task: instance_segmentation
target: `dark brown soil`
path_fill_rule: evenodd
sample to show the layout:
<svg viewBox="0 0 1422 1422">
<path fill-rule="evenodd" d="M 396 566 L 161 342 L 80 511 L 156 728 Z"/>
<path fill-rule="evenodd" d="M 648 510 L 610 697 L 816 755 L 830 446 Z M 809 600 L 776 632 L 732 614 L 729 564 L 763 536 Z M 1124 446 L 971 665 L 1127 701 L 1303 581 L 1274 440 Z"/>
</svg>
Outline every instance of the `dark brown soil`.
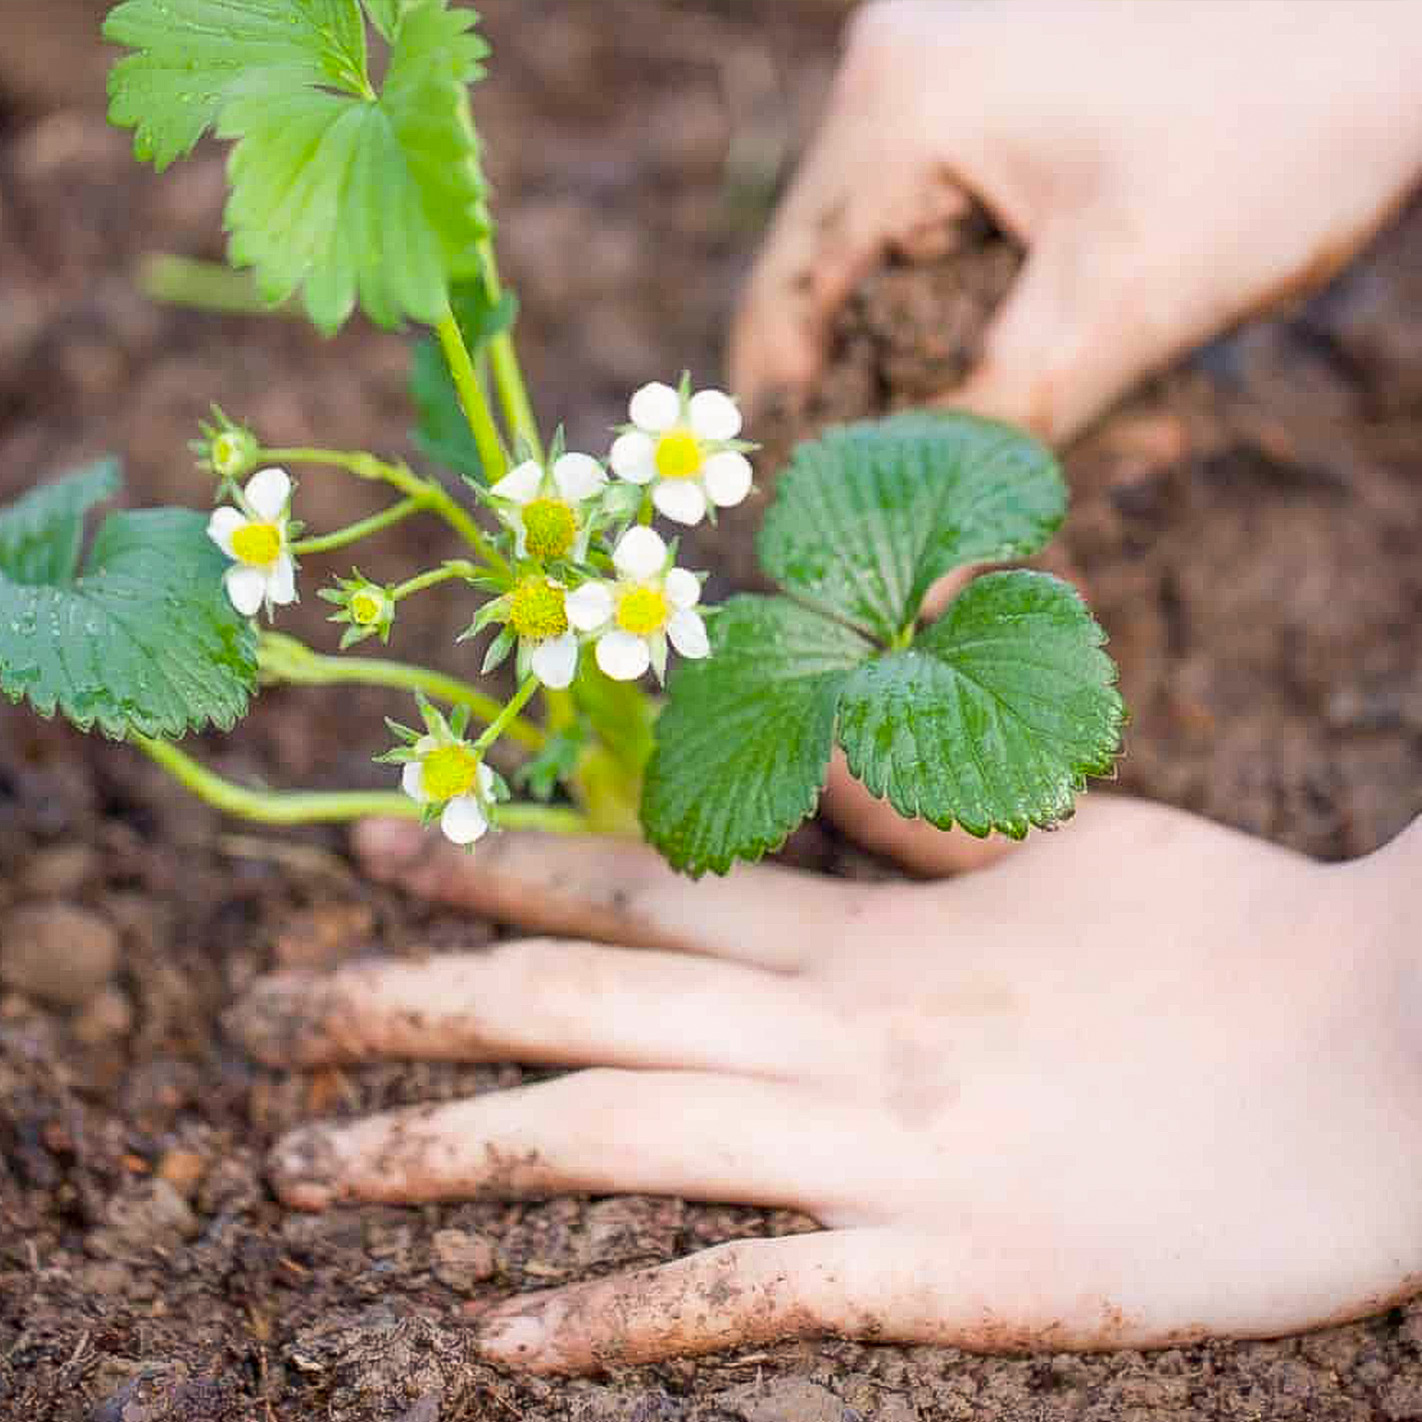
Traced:
<svg viewBox="0 0 1422 1422">
<path fill-rule="evenodd" d="M 718 1240 L 806 1227 L 797 1217 L 641 1197 L 292 1214 L 278 1208 L 262 1180 L 262 1155 L 278 1131 L 309 1117 L 446 1097 L 516 1083 L 518 1067 L 397 1066 L 279 1074 L 253 1068 L 221 1038 L 218 1014 L 268 967 L 478 944 L 497 931 L 358 882 L 338 834 L 253 831 L 195 805 L 131 752 L 0 711 L 0 956 L 13 970 L 0 996 L 0 1416 L 36 1422 L 235 1422 L 239 1419 L 567 1419 L 571 1422 L 905 1422 L 949 1419 L 1422 1418 L 1422 1306 L 1300 1339 L 1093 1358 L 976 1359 L 948 1350 L 809 1343 L 571 1383 L 509 1377 L 471 1361 L 456 1304 L 673 1257 Z M 1109 631 L 1134 714 L 1122 784 L 1328 857 L 1357 854 L 1387 839 L 1422 805 L 1422 216 L 1412 212 L 1325 295 L 1220 344 L 1136 396 L 1070 455 L 1075 507 L 1064 540 Z M 500 196 L 506 266 L 524 301 L 523 342 L 540 401 L 592 447 L 618 418 L 628 387 L 686 366 L 711 379 L 735 284 L 752 249 L 779 154 L 802 135 L 830 68 L 834 25 L 818 10 L 781 3 L 489 0 L 486 23 L 499 59 L 478 103 Z M 0 58 L 0 498 L 101 450 L 125 455 L 133 501 L 206 501 L 183 447 L 211 398 L 279 440 L 405 450 L 404 344 L 358 328 L 327 344 L 281 319 L 224 319 L 147 305 L 130 278 L 143 252 L 220 253 L 221 156 L 214 151 L 158 180 L 130 165 L 125 139 L 104 129 L 94 52 L 70 39 L 56 58 L 41 53 L 85 0 L 11 0 Z M 923 398 L 958 375 L 1014 256 L 986 237 L 968 263 L 883 270 L 855 298 L 813 418 L 839 418 Z M 286 783 L 381 783 L 369 761 L 384 699 L 271 692 L 240 735 L 202 749 L 229 774 Z M 463 618 L 435 604 L 400 631 L 402 654 L 442 656 Z M 361 564 L 379 576 L 443 552 L 440 535 L 421 528 Z M 314 522 L 348 516 L 360 493 L 313 474 L 302 492 Z M 827 869 L 853 862 L 828 830 L 813 831 L 799 852 Z M 16 914 L 26 942 L 45 932 L 68 950 L 31 958 L 13 975 Z M 326 640 L 318 602 L 307 599 L 299 630 Z M 791 430 L 752 431 L 783 451 Z"/>
</svg>

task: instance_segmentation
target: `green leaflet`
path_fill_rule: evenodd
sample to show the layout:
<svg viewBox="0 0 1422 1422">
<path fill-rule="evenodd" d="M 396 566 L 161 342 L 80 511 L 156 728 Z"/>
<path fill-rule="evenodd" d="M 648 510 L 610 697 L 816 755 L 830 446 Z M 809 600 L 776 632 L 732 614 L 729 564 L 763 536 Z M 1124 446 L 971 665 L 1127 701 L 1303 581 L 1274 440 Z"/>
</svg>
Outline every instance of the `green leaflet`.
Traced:
<svg viewBox="0 0 1422 1422">
<path fill-rule="evenodd" d="M 1065 516 L 1066 490 L 1054 459 L 1047 450 L 1018 429 L 968 415 L 916 412 L 829 429 L 820 439 L 800 445 L 777 483 L 775 503 L 767 514 L 757 545 L 762 568 L 785 590 L 871 634 L 889 641 L 912 621 L 931 582 L 964 564 L 1027 557 L 1042 548 Z"/>
<path fill-rule="evenodd" d="M 968 585 L 940 621 L 912 638 L 913 619 L 927 586 L 955 565 L 1034 552 L 1064 516 L 1065 491 L 1051 456 L 1019 431 L 964 415 L 914 414 L 837 429 L 795 451 L 758 542 L 762 564 L 791 596 L 734 598 L 712 623 L 712 658 L 679 666 L 671 678 L 641 807 L 645 833 L 675 866 L 697 874 L 763 855 L 814 811 L 835 741 L 845 750 L 852 773 L 902 813 L 982 835 L 995 831 L 1015 837 L 1066 817 L 1087 774 L 1110 774 L 1125 715 L 1102 632 L 1070 586 L 1045 574 L 1022 571 L 986 574 Z"/>
<path fill-rule="evenodd" d="M 729 599 L 710 623 L 711 655 L 706 661 L 678 663 L 669 683 L 669 701 L 656 726 L 657 744 L 646 773 L 642 818 L 647 837 L 675 867 L 699 875 L 708 869 L 725 874 L 735 859 L 760 859 L 814 811 L 827 771 L 838 699 L 846 674 L 874 650 L 862 636 L 785 598 L 744 595 Z"/>
<path fill-rule="evenodd" d="M 451 284 L 477 271 L 477 245 L 489 230 L 478 143 L 468 106 L 467 85 L 481 74 L 487 47 L 473 30 L 474 13 L 439 0 L 387 0 L 367 5 L 373 24 L 391 43 L 383 90 L 377 95 L 368 76 L 363 12 L 355 0 L 126 0 L 108 17 L 106 36 L 137 51 L 117 63 L 110 77 L 111 121 L 135 128 L 135 152 L 161 167 L 184 154 L 208 127 L 234 143 L 226 217 L 233 264 L 253 267 L 263 297 L 275 304 L 300 293 L 309 316 L 322 331 L 335 331 L 358 304 L 373 321 L 391 327 L 408 318 L 435 325 L 446 311 Z"/>
<path fill-rule="evenodd" d="M 1125 717 L 1112 662 L 1100 648 L 1105 636 L 1070 585 L 1043 573 L 1017 571 L 985 574 L 968 585 L 938 622 L 929 627 L 908 650 L 877 657 L 856 670 L 843 686 L 837 734 L 853 775 L 905 816 L 919 816 L 944 829 L 956 823 L 979 838 L 997 830 L 1020 840 L 1032 825 L 1044 826 L 1068 817 L 1087 774 L 1110 775 Z"/>
<path fill-rule="evenodd" d="M 12 701 L 26 700 L 44 717 L 58 711 L 84 731 L 95 727 L 117 739 L 132 733 L 176 736 L 211 723 L 227 730 L 244 714 L 256 680 L 256 632 L 230 605 L 221 582 L 227 561 L 206 535 L 204 516 L 188 510 L 166 509 L 111 514 L 102 524 L 83 568 L 76 574 L 83 512 L 118 487 L 116 466 L 110 461 L 35 490 L 0 513 L 0 690 Z"/>
</svg>

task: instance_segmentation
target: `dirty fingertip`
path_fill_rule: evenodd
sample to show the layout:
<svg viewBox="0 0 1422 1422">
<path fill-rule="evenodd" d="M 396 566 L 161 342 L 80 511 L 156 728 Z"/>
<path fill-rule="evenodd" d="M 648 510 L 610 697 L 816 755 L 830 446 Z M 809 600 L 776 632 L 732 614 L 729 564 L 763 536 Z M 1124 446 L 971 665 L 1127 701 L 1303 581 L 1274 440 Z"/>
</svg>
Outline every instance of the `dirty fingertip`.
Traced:
<svg viewBox="0 0 1422 1422">
<path fill-rule="evenodd" d="M 284 1204 L 300 1210 L 320 1211 L 335 1203 L 340 1195 L 338 1184 L 339 1157 L 329 1128 L 315 1126 L 295 1129 L 283 1137 L 272 1147 L 267 1160 L 267 1174 L 273 1189 Z"/>
<path fill-rule="evenodd" d="M 545 1306 L 529 1304 L 517 1298 L 483 1313 L 476 1321 L 476 1344 L 481 1355 L 490 1361 L 510 1367 L 532 1371 L 563 1371 L 565 1367 L 552 1347 L 553 1331 L 545 1317 Z"/>
<path fill-rule="evenodd" d="M 363 868 L 374 877 L 382 879 L 395 878 L 418 859 L 426 842 L 424 829 L 414 822 L 391 818 L 370 818 L 358 822 L 352 832 L 352 843 L 355 853 Z"/>
<path fill-rule="evenodd" d="M 315 1026 L 325 1009 L 325 998 L 317 989 L 318 979 L 311 973 L 292 971 L 261 978 L 233 1005 L 222 1014 L 222 1026 L 227 1037 L 255 1060 L 272 1067 L 289 1066 L 303 1062 Z"/>
</svg>

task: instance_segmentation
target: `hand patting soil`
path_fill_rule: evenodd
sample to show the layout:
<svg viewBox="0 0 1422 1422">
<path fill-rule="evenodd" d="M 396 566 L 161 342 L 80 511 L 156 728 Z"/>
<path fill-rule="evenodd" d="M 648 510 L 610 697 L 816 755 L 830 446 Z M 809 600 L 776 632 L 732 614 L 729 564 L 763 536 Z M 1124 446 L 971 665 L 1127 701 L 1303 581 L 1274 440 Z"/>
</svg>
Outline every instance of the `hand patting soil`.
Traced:
<svg viewBox="0 0 1422 1422">
<path fill-rule="evenodd" d="M 421 1065 L 276 1075 L 253 1068 L 219 1036 L 218 1015 L 260 970 L 480 943 L 495 931 L 359 884 L 335 834 L 279 835 L 219 820 L 128 753 L 7 710 L 0 719 L 0 912 L 6 925 L 64 911 L 104 946 L 80 988 L 71 972 L 58 995 L 10 980 L 0 1001 L 0 1416 L 64 1421 L 506 1418 L 678 1422 L 1012 1417 L 1405 1419 L 1422 1415 L 1422 1308 L 1293 1340 L 1095 1358 L 977 1359 L 946 1350 L 803 1344 L 581 1383 L 510 1379 L 470 1360 L 457 1303 L 662 1260 L 722 1239 L 805 1228 L 796 1216 L 639 1198 L 286 1214 L 266 1194 L 260 1160 L 275 1133 L 299 1121 L 514 1084 L 518 1068 Z M 1422 808 L 1422 281 L 1422 219 L 1412 213 L 1325 296 L 1221 344 L 1138 395 L 1068 457 L 1075 504 L 1063 540 L 1108 631 L 1134 713 L 1122 784 L 1329 857 L 1366 851 Z M 781 6 L 556 6 L 510 0 L 485 7 L 501 65 L 477 99 L 500 192 L 507 266 L 522 295 L 534 381 L 590 446 L 619 418 L 624 390 L 687 365 L 706 377 L 754 231 L 723 163 L 729 133 L 774 136 L 811 109 L 828 68 L 833 27 Z M 148 307 L 126 277 L 134 257 L 151 248 L 217 255 L 221 155 L 156 180 L 133 167 L 95 92 L 38 112 L 30 88 L 0 109 L 0 495 L 107 447 L 128 455 L 135 500 L 204 501 L 210 485 L 190 470 L 183 446 L 212 398 L 281 438 L 403 448 L 403 347 L 358 329 L 329 345 L 284 322 L 226 320 Z M 917 401 L 960 375 L 1016 256 L 984 227 L 970 256 L 932 267 L 886 269 L 867 283 L 839 324 L 836 360 L 804 425 L 753 429 L 772 463 L 811 424 Z M 230 773 L 293 783 L 373 782 L 382 697 L 270 693 L 240 737 L 202 747 Z M 427 604 L 401 625 L 399 651 L 446 648 L 463 614 Z M 818 827 L 796 841 L 802 860 L 842 871 L 860 858 Z M 353 513 L 349 489 L 313 473 L 302 488 L 315 519 Z M 729 519 L 726 575 L 745 571 L 744 521 Z M 409 526 L 390 540 L 387 577 L 428 529 Z M 297 625 L 324 646 L 321 606 L 309 596 Z"/>
</svg>

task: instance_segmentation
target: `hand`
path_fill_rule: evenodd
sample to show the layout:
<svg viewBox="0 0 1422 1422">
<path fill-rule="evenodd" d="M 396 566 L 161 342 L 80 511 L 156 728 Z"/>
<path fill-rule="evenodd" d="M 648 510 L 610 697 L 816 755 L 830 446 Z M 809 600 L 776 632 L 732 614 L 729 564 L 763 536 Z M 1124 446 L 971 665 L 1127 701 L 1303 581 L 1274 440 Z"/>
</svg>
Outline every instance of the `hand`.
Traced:
<svg viewBox="0 0 1422 1422">
<path fill-rule="evenodd" d="M 862 276 L 887 253 L 946 253 L 971 194 L 1030 250 L 1024 274 L 988 334 L 982 365 L 951 398 L 955 404 L 1033 426 L 1049 439 L 1064 440 L 1146 372 L 1284 293 L 1324 281 L 1383 223 L 1422 168 L 1422 10 L 1418 6 L 1254 0 L 1247 4 L 1112 3 L 1108 0 L 880 0 L 859 10 L 820 131 L 782 205 L 748 289 L 731 344 L 732 385 L 744 399 L 812 382 L 823 354 L 829 318 Z"/>
<path fill-rule="evenodd" d="M 1420 837 L 1351 866 L 1323 867 L 1179 812 L 1121 799 L 1089 799 L 1074 822 L 993 868 L 948 884 L 871 886 L 763 866 L 691 886 L 635 844 L 497 835 L 469 857 L 395 822 L 363 825 L 357 843 L 369 871 L 418 893 L 555 933 L 614 938 L 643 950 L 537 937 L 487 951 L 266 978 L 234 1012 L 230 1026 L 263 1062 L 300 1066 L 388 1057 L 510 1059 L 594 1068 L 510 1091 L 294 1132 L 274 1147 L 270 1174 L 288 1205 L 637 1191 L 798 1208 L 823 1221 L 825 1233 L 726 1244 L 668 1265 L 511 1299 L 477 1321 L 485 1356 L 541 1370 L 584 1370 L 817 1332 L 992 1350 L 1142 1347 L 1217 1335 L 1274 1335 L 1376 1311 L 1422 1282 L 1422 997 L 1403 884 L 1416 884 Z"/>
</svg>

